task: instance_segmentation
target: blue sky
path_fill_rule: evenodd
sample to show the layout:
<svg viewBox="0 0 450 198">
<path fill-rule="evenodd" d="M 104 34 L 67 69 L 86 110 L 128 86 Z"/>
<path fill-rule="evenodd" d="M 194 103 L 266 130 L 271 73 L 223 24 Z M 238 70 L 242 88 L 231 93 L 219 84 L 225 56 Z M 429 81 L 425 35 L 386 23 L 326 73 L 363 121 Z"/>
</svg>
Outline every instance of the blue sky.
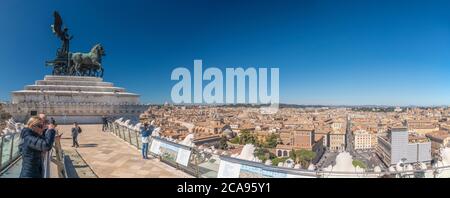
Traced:
<svg viewBox="0 0 450 198">
<path fill-rule="evenodd" d="M 54 57 L 59 41 L 52 33 L 50 27 L 53 21 L 52 12 L 58 9 L 74 37 L 71 44 L 71 51 L 88 51 L 95 43 L 103 43 L 107 54 L 103 61 L 105 69 L 105 79 L 132 92 L 141 94 L 141 102 L 160 103 L 171 101 L 170 90 L 176 82 L 169 79 L 173 68 L 182 66 L 193 70 L 193 59 L 203 59 L 203 68 L 212 67 L 280 67 L 280 100 L 284 103 L 307 104 L 333 104 L 434 105 L 450 105 L 450 1 L 386 1 L 380 0 L 336 1 L 332 0 L 302 1 L 185 1 L 138 1 L 134 0 L 120 1 L 103 0 L 89 1 L 44 1 L 1 0 L 0 13 L 0 100 L 10 100 L 10 91 L 19 90 L 50 73 L 51 69 L 45 67 L 44 62 Z"/>
</svg>

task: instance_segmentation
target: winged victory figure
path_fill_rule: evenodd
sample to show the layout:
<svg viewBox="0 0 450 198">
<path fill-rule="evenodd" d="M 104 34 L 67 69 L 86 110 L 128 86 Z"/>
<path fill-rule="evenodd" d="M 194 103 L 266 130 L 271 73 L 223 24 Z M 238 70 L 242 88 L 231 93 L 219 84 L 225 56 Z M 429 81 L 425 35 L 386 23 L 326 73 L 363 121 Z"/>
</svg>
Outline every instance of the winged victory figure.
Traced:
<svg viewBox="0 0 450 198">
<path fill-rule="evenodd" d="M 64 56 L 68 54 L 69 50 L 69 42 L 73 37 L 74 36 L 69 36 L 67 27 L 64 27 L 64 29 L 62 29 L 63 23 L 62 19 L 58 12 L 56 11 L 55 10 L 53 14 L 54 16 L 54 23 L 55 24 L 51 25 L 53 33 L 62 41 L 62 46 L 60 50 L 59 48 L 58 55 L 59 56 Z"/>
</svg>

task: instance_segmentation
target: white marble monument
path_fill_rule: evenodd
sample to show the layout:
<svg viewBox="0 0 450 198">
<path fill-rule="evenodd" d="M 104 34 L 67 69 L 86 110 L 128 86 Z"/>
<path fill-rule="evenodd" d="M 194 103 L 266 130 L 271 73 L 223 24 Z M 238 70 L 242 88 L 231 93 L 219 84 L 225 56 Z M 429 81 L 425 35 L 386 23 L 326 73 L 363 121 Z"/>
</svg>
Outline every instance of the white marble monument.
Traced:
<svg viewBox="0 0 450 198">
<path fill-rule="evenodd" d="M 141 105 L 139 101 L 139 95 L 126 92 L 125 88 L 115 87 L 111 82 L 103 82 L 103 78 L 93 77 L 69 76 L 55 76 L 47 75 L 43 80 L 39 80 L 33 85 L 26 86 L 24 90 L 16 91 L 12 92 L 11 103 L 6 106 L 7 111 L 17 120 L 22 121 L 33 115 L 44 113 L 50 117 L 54 117 L 58 124 L 71 123 L 75 121 L 86 124 L 89 123 L 101 123 L 102 116 L 115 117 L 122 117 L 128 119 L 138 119 L 138 116 L 147 109 L 147 105 Z"/>
</svg>

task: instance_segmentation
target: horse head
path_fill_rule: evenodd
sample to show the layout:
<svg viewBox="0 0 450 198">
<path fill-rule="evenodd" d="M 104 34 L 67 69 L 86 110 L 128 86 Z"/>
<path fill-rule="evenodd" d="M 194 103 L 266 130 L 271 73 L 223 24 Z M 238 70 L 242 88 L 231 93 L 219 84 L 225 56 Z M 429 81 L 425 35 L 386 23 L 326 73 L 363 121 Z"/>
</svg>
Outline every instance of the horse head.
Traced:
<svg viewBox="0 0 450 198">
<path fill-rule="evenodd" d="M 105 51 L 102 45 L 100 44 L 96 44 L 96 46 L 95 44 L 91 50 L 91 53 L 93 53 L 97 55 L 99 57 L 105 56 L 105 54 L 106 56 Z"/>
</svg>

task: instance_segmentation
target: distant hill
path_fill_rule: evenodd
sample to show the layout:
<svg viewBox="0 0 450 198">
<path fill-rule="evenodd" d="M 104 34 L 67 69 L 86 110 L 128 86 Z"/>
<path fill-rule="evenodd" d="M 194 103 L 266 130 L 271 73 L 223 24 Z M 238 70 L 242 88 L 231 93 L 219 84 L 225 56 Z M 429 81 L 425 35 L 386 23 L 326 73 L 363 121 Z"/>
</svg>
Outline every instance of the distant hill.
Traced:
<svg viewBox="0 0 450 198">
<path fill-rule="evenodd" d="M 424 106 L 406 105 L 402 106 L 388 105 L 319 105 L 297 104 L 290 104 L 280 103 L 279 106 L 281 108 L 347 108 L 358 111 L 370 111 L 375 108 L 376 109 L 380 109 L 386 111 L 390 111 L 398 107 L 403 108 L 419 108 L 423 109 L 432 108 L 448 108 L 449 106 L 442 105 L 436 106 Z M 171 106 L 180 106 L 193 107 L 200 106 L 221 107 L 241 107 L 256 108 L 269 106 L 269 104 L 165 104 Z M 166 106 L 163 104 L 147 104 L 153 106 Z"/>
</svg>

